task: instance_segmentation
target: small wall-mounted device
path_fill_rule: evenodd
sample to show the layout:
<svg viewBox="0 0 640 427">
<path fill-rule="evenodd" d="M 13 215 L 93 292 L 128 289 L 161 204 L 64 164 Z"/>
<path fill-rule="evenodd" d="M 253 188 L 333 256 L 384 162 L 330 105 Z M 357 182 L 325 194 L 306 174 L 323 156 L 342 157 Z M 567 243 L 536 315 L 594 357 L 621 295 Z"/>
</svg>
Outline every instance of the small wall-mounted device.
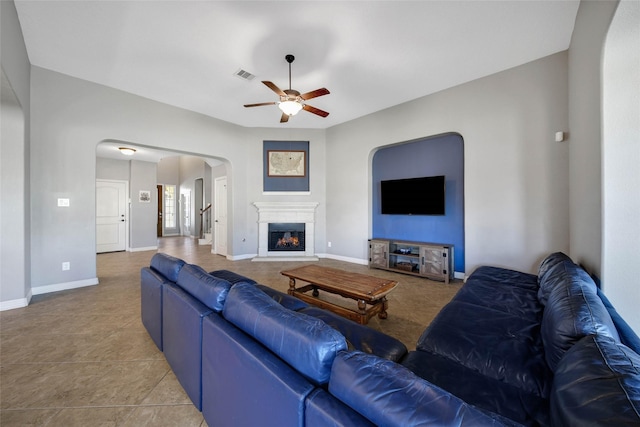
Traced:
<svg viewBox="0 0 640 427">
<path fill-rule="evenodd" d="M 70 205 L 70 200 L 67 198 L 58 198 L 57 201 L 57 206 L 60 207 L 69 207 Z"/>
<path fill-rule="evenodd" d="M 555 140 L 556 142 L 560 142 L 564 141 L 565 137 L 565 133 L 560 131 L 555 133 Z"/>
</svg>

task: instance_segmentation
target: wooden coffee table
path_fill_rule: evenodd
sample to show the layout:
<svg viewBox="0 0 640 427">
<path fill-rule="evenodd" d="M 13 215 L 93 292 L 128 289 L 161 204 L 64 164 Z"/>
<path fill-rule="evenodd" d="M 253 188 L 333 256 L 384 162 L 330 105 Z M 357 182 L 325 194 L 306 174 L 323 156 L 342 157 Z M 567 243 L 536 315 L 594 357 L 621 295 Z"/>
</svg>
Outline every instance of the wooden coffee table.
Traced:
<svg viewBox="0 0 640 427">
<path fill-rule="evenodd" d="M 349 272 L 333 268 L 311 265 L 308 265 L 280 272 L 289 278 L 289 287 L 288 294 L 314 305 L 331 311 L 362 324 L 367 324 L 369 319 L 376 314 L 382 319 L 387 319 L 388 302 L 385 296 L 397 286 L 397 281 L 379 278 L 362 274 Z M 349 309 L 319 298 L 319 290 L 324 291 L 357 301 L 357 309 Z M 296 279 L 308 283 L 308 285 L 296 288 Z M 312 290 L 311 295 L 306 293 Z"/>
</svg>

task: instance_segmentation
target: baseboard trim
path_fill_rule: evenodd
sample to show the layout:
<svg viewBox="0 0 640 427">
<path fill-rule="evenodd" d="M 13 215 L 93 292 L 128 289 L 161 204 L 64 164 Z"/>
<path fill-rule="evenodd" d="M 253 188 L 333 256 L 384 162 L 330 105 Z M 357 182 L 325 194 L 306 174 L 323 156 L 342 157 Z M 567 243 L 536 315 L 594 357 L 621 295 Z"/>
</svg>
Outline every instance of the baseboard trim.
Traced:
<svg viewBox="0 0 640 427">
<path fill-rule="evenodd" d="M 251 259 L 257 256 L 259 254 L 255 253 L 257 254 L 253 254 L 233 255 L 228 255 L 225 257 L 229 260 L 234 261 L 249 259 Z M 214 252 L 212 251 L 212 253 L 216 253 Z"/>
<path fill-rule="evenodd" d="M 337 260 L 351 263 L 363 265 L 368 265 L 368 260 L 366 259 L 360 259 L 351 257 L 347 257 L 338 255 L 323 253 L 321 254 L 316 254 L 317 256 L 321 258 L 325 258 Z"/>
<path fill-rule="evenodd" d="M 9 310 L 25 307 L 29 305 L 32 295 L 30 290 L 25 298 L 21 298 L 7 301 L 0 301 L 0 311 L 4 311 Z"/>
<path fill-rule="evenodd" d="M 67 282 L 50 285 L 41 286 L 32 288 L 32 295 L 37 295 L 79 288 L 96 285 L 100 282 L 97 277 L 96 278 L 80 280 L 71 282 Z"/>
<path fill-rule="evenodd" d="M 251 259 L 252 262 L 276 262 L 280 261 L 293 262 L 312 262 L 320 260 L 315 256 L 275 256 L 261 257 L 257 256 Z"/>
<path fill-rule="evenodd" d="M 131 248 L 129 248 L 130 253 L 131 252 L 152 251 L 156 251 L 158 250 L 158 246 L 151 246 L 147 247 Z"/>
</svg>

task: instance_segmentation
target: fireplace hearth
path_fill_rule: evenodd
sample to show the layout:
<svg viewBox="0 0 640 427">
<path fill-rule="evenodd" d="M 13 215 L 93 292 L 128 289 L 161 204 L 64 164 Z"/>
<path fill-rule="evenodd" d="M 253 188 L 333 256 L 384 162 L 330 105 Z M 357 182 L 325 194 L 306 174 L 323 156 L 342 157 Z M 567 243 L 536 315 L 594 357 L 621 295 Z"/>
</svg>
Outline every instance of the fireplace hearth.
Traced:
<svg viewBox="0 0 640 427">
<path fill-rule="evenodd" d="M 305 251 L 305 223 L 268 223 L 268 233 L 269 237 L 268 246 L 268 251 Z"/>
</svg>

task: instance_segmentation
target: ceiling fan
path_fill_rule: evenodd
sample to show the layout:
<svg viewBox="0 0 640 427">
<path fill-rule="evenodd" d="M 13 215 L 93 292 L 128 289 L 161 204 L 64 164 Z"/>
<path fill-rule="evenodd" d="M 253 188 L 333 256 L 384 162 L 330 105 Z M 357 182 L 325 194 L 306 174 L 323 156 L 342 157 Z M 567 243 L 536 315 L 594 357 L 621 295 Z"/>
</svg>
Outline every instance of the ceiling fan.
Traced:
<svg viewBox="0 0 640 427">
<path fill-rule="evenodd" d="M 289 89 L 282 90 L 273 83 L 269 81 L 261 81 L 281 98 L 279 102 L 268 102 L 252 104 L 245 104 L 244 107 L 251 107 L 271 105 L 277 105 L 282 112 L 280 123 L 284 123 L 288 121 L 290 117 L 296 114 L 301 110 L 307 111 L 322 117 L 327 117 L 329 113 L 309 105 L 304 102 L 310 99 L 329 94 L 329 90 L 322 88 L 302 94 L 296 90 L 291 89 L 291 64 L 295 59 L 294 55 L 289 54 L 284 57 L 289 64 Z"/>
</svg>

